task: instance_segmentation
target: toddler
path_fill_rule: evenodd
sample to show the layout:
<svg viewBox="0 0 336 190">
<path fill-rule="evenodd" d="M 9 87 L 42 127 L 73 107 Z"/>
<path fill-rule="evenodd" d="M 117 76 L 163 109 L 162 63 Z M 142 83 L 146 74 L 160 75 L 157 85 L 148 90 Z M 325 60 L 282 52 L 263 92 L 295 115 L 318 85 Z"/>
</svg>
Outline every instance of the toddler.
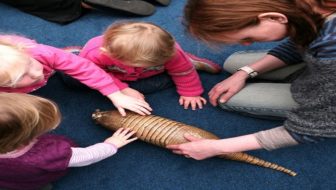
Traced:
<svg viewBox="0 0 336 190">
<path fill-rule="evenodd" d="M 63 72 L 76 79 L 90 88 L 97 90 L 110 99 L 122 115 L 126 115 L 124 109 L 128 109 L 142 115 L 150 114 L 151 108 L 144 100 L 134 98 L 125 94 L 120 91 L 116 91 L 115 82 L 108 74 L 90 61 L 75 55 L 53 47 L 37 43 L 34 41 L 23 37 L 11 35 L 0 35 L 0 92 L 15 92 L 28 93 L 38 89 L 46 84 L 48 79 L 54 74 L 55 70 Z"/>
<path fill-rule="evenodd" d="M 171 79 L 175 83 L 179 96 L 180 94 L 179 102 L 186 110 L 190 106 L 194 111 L 197 107 L 201 109 L 206 102 L 202 96 L 203 88 L 199 77 L 192 63 L 192 61 L 200 65 L 206 65 L 207 69 L 215 73 L 220 71 L 219 66 L 211 62 L 204 59 L 200 59 L 195 56 L 185 53 L 168 32 L 158 26 L 151 23 L 141 22 L 124 22 L 111 25 L 102 36 L 95 37 L 88 41 L 80 53 L 81 56 L 90 60 L 110 74 L 115 82 L 115 90 L 121 90 L 128 95 L 143 100 L 145 96 L 141 93 L 148 93 L 166 88 L 172 85 Z M 163 72 L 167 71 L 168 75 Z"/>
<path fill-rule="evenodd" d="M 46 99 L 36 96 L 26 94 L 12 93 L 0 93 L 0 188 L 16 190 L 35 190 L 43 187 L 65 175 L 69 167 L 79 167 L 92 164 L 102 160 L 115 154 L 119 148 L 137 139 L 131 136 L 135 133 L 127 129 L 121 129 L 115 132 L 112 137 L 107 138 L 104 142 L 100 143 L 84 148 L 76 148 L 70 139 L 58 135 L 48 134 L 46 133 L 56 128 L 60 122 L 61 118 L 60 112 L 56 104 Z"/>
</svg>

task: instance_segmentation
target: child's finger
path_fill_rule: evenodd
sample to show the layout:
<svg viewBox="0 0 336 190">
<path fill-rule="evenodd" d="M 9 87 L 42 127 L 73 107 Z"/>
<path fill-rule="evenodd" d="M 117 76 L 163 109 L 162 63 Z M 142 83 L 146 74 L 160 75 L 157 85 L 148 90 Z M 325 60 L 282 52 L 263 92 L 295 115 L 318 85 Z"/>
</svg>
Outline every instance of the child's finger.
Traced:
<svg viewBox="0 0 336 190">
<path fill-rule="evenodd" d="M 126 113 L 124 109 L 125 108 L 119 107 L 117 108 L 119 112 L 123 117 L 126 116 Z"/>
<path fill-rule="evenodd" d="M 124 136 L 130 131 L 130 128 L 125 128 L 119 133 Z"/>
<path fill-rule="evenodd" d="M 139 109 L 143 112 L 147 114 L 145 115 L 150 115 L 152 110 L 153 109 L 148 109 L 145 107 L 139 107 Z"/>
<path fill-rule="evenodd" d="M 184 109 L 188 109 L 189 107 L 190 102 L 189 101 L 185 101 L 184 104 Z"/>
<path fill-rule="evenodd" d="M 196 102 L 198 107 L 200 108 L 198 109 L 202 109 L 203 107 L 202 101 L 200 100 Z"/>
<path fill-rule="evenodd" d="M 202 101 L 204 105 L 208 102 L 207 101 L 205 98 L 201 97 L 201 101 Z"/>
<path fill-rule="evenodd" d="M 128 143 L 132 142 L 138 139 L 138 137 L 133 137 L 135 138 L 128 139 L 127 142 Z"/>
<path fill-rule="evenodd" d="M 140 100 L 138 99 L 137 105 L 138 105 L 145 108 L 150 111 L 152 111 L 152 109 L 149 104 L 145 101 L 144 100 Z"/>
<path fill-rule="evenodd" d="M 126 135 L 125 137 L 127 138 L 127 139 L 134 135 L 136 132 L 135 131 L 131 131 L 127 134 Z"/>
<path fill-rule="evenodd" d="M 179 99 L 179 104 L 182 105 L 184 104 L 184 99 L 182 98 Z"/>
<path fill-rule="evenodd" d="M 134 105 L 129 109 L 132 111 L 139 114 L 145 116 L 143 115 L 148 115 L 151 113 L 147 110 L 145 109 L 147 108 L 144 108 L 140 105 Z"/>
<path fill-rule="evenodd" d="M 140 115 L 145 116 L 146 114 L 140 111 L 133 109 L 132 110 L 132 111 Z"/>
<path fill-rule="evenodd" d="M 193 101 L 192 100 L 191 105 L 192 110 L 196 110 L 196 103 L 197 102 Z"/>
<path fill-rule="evenodd" d="M 119 129 L 113 134 L 118 135 L 123 131 L 123 129 L 125 128 L 121 128 Z"/>
</svg>

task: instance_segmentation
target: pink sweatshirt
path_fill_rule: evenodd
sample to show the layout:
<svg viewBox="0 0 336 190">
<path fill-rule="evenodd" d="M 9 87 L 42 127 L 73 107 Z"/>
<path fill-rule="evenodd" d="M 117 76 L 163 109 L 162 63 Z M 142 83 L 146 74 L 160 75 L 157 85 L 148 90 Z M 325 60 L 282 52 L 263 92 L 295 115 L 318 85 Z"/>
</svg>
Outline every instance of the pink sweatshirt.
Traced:
<svg viewBox="0 0 336 190">
<path fill-rule="evenodd" d="M 161 66 L 155 66 L 147 68 L 137 67 L 133 67 L 125 65 L 119 60 L 113 58 L 108 55 L 99 49 L 102 47 L 103 40 L 103 36 L 98 36 L 88 41 L 84 47 L 81 51 L 80 56 L 90 60 L 110 74 L 114 81 L 115 89 L 123 89 L 129 86 L 125 83 L 120 81 L 135 81 L 139 79 L 146 78 L 162 73 L 166 70 L 171 77 L 177 87 L 177 91 L 180 95 L 185 96 L 200 96 L 203 92 L 203 88 L 199 77 L 192 63 L 178 44 L 175 45 L 176 49 L 176 52 L 174 57 Z"/>
<path fill-rule="evenodd" d="M 56 70 L 61 71 L 71 76 L 91 88 L 99 91 L 104 95 L 108 95 L 120 89 L 114 84 L 113 79 L 105 71 L 98 67 L 90 61 L 83 58 L 56 48 L 49 46 L 37 43 L 33 40 L 18 36 L 0 35 L 0 39 L 8 40 L 17 44 L 22 44 L 28 54 L 38 61 L 43 65 L 44 80 L 34 85 L 20 88 L 0 87 L 0 92 L 15 92 L 28 93 L 40 88 L 46 84 L 48 79 Z"/>
</svg>

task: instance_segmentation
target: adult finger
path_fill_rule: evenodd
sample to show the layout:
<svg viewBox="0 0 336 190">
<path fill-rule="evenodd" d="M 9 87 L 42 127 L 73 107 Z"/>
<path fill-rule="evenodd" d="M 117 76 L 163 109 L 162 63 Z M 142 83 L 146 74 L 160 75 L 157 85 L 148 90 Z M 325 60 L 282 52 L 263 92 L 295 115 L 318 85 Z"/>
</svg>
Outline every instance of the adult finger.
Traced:
<svg viewBox="0 0 336 190">
<path fill-rule="evenodd" d="M 220 103 L 224 103 L 228 101 L 235 93 L 231 92 L 229 92 L 229 91 L 225 93 L 220 96 L 218 100 L 219 100 Z"/>
<path fill-rule="evenodd" d="M 182 151 L 178 150 L 173 150 L 172 152 L 176 154 L 181 154 L 179 155 L 183 154 Z"/>
<path fill-rule="evenodd" d="M 184 136 L 184 138 L 191 142 L 192 141 L 197 141 L 201 139 L 201 138 L 196 137 L 188 133 L 185 133 Z"/>
<path fill-rule="evenodd" d="M 177 144 L 173 144 L 171 145 L 167 145 L 166 148 L 171 149 L 178 149 L 179 145 Z"/>
</svg>

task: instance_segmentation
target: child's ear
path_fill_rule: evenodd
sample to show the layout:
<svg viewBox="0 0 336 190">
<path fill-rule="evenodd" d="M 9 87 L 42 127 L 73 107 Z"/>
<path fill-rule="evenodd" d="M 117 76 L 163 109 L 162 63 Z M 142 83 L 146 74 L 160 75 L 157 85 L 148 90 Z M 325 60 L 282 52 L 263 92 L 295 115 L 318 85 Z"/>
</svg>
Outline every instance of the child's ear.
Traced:
<svg viewBox="0 0 336 190">
<path fill-rule="evenodd" d="M 288 23 L 288 19 L 287 18 L 284 14 L 276 12 L 266 12 L 268 13 L 263 13 L 258 15 L 259 20 L 268 20 L 278 22 L 282 24 L 284 24 Z"/>
</svg>

